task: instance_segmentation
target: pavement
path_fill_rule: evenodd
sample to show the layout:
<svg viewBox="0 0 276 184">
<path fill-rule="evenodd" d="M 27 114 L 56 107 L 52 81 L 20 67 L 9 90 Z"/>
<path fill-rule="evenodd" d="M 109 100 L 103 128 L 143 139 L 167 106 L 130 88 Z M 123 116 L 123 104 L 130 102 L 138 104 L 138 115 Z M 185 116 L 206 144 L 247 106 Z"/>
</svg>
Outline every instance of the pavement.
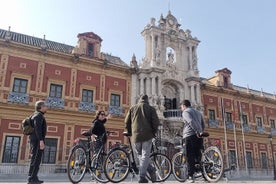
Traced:
<svg viewBox="0 0 276 184">
<path fill-rule="evenodd" d="M 44 184 L 62 184 L 60 183 L 67 184 L 71 184 L 66 173 L 52 174 L 42 174 L 44 173 L 40 174 L 39 175 L 40 180 L 44 180 Z M 276 183 L 276 181 L 271 178 L 264 178 L 266 179 L 257 178 L 251 179 L 253 178 L 245 178 L 231 179 L 227 179 L 223 178 L 218 182 L 216 183 L 233 183 L 237 184 L 250 183 L 258 184 L 269 183 Z M 0 184 L 5 184 L 3 183 L 10 184 L 14 184 L 27 183 L 27 175 L 19 174 L 1 174 L 0 172 Z M 91 181 L 91 177 L 87 173 L 84 178 L 79 184 L 86 184 L 91 183 L 89 184 L 97 183 L 99 183 L 95 181 Z M 129 177 L 124 181 L 120 183 L 123 184 L 129 184 L 138 183 L 138 181 L 135 177 L 132 181 L 129 175 Z M 172 184 L 179 183 L 181 182 L 176 181 L 172 175 L 171 175 L 169 179 L 162 183 L 168 184 Z M 195 183 L 208 183 L 201 179 L 197 179 Z"/>
</svg>

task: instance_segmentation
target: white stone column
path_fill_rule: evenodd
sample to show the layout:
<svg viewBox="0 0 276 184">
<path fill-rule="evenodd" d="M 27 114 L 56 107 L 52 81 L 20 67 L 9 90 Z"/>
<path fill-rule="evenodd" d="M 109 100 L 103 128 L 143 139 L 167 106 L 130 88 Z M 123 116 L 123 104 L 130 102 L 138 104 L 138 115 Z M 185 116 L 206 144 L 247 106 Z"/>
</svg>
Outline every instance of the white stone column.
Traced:
<svg viewBox="0 0 276 184">
<path fill-rule="evenodd" d="M 195 102 L 195 98 L 194 85 L 192 83 L 191 88 L 191 102 L 195 103 L 193 102 Z"/>
<path fill-rule="evenodd" d="M 157 86 L 158 84 L 157 89 L 158 96 L 161 95 L 162 86 L 161 85 L 161 80 L 159 76 L 157 79 Z"/>
<path fill-rule="evenodd" d="M 144 94 L 144 80 L 143 76 L 140 76 L 140 95 Z"/>
<path fill-rule="evenodd" d="M 146 77 L 146 93 L 149 97 L 151 94 L 151 89 L 150 82 L 150 78 L 148 77 Z"/>
<path fill-rule="evenodd" d="M 155 40 L 153 32 L 151 35 L 151 47 L 152 45 L 151 50 L 151 54 L 152 52 L 151 57 L 151 66 L 153 66 L 155 61 Z"/>
<path fill-rule="evenodd" d="M 197 86 L 197 94 L 196 92 L 197 96 L 197 102 L 200 106 L 201 102 L 201 98 L 200 89 L 200 84 L 195 85 Z"/>
<path fill-rule="evenodd" d="M 189 70 L 193 69 L 192 68 L 192 48 L 193 47 L 189 46 Z"/>
<path fill-rule="evenodd" d="M 136 99 L 139 95 L 139 81 L 137 80 L 137 76 L 136 74 L 132 74 L 132 80 L 131 78 L 132 82 L 132 87 L 131 94 L 134 94 L 132 95 L 131 96 L 131 106 L 135 104 L 136 103 Z"/>
<path fill-rule="evenodd" d="M 152 95 L 157 95 L 156 92 L 156 86 L 155 81 L 156 83 L 155 78 L 156 77 L 152 77 L 151 80 L 152 81 L 151 92 Z"/>
</svg>

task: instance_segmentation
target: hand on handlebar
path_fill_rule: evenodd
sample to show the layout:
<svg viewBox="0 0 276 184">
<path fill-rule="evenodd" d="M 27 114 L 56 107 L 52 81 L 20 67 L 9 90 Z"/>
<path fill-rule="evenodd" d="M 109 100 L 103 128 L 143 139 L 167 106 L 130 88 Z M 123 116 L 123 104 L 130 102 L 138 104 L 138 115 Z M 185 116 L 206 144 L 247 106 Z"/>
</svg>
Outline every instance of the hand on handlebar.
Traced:
<svg viewBox="0 0 276 184">
<path fill-rule="evenodd" d="M 196 134 L 198 138 L 203 138 L 202 134 L 203 136 L 203 132 L 200 133 L 198 133 Z"/>
</svg>

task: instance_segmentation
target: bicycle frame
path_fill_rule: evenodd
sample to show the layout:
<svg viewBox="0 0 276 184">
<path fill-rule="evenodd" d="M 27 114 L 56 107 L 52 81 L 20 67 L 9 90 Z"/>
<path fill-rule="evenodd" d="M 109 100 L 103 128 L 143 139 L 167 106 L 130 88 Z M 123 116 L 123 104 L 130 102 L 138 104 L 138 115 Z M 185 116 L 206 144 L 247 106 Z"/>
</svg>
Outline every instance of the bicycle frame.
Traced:
<svg viewBox="0 0 276 184">
<path fill-rule="evenodd" d="M 197 164 L 195 164 L 196 169 L 196 173 L 201 173 L 201 176 L 206 180 L 210 182 L 216 182 L 222 177 L 223 171 L 223 161 L 221 153 L 219 149 L 215 146 L 207 146 L 209 147 L 204 147 L 201 151 L 201 158 Z M 179 152 L 174 155 L 172 159 L 173 169 L 173 173 L 175 177 L 178 181 L 183 182 L 188 178 L 186 152 L 186 146 L 187 145 L 183 144 Z M 210 135 L 208 134 L 204 134 L 204 137 L 208 137 Z M 200 175 L 195 175 L 194 174 L 195 178 L 200 177 Z"/>
</svg>

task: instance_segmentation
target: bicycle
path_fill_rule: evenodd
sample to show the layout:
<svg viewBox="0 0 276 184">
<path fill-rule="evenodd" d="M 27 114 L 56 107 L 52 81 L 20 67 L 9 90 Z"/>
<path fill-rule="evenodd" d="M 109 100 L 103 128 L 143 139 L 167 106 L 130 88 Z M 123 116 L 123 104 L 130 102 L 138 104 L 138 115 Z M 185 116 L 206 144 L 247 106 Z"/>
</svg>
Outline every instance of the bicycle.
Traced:
<svg viewBox="0 0 276 184">
<path fill-rule="evenodd" d="M 109 181 L 105 176 L 105 174 L 103 174 L 104 169 L 102 168 L 104 160 L 105 160 L 106 154 L 104 150 L 105 144 L 102 144 L 97 153 L 91 158 L 91 153 L 93 149 L 91 145 L 92 140 L 91 137 L 92 134 L 88 131 L 82 132 L 83 137 L 84 136 L 88 138 L 87 139 L 83 145 L 82 141 L 81 141 L 73 147 L 72 147 L 67 163 L 67 172 L 69 180 L 73 183 L 78 183 L 83 179 L 86 172 L 90 172 L 92 179 L 94 179 L 102 183 L 106 183 Z M 109 135 L 113 133 L 114 132 L 107 131 L 102 136 L 97 139 L 97 141 L 104 141 L 105 135 Z"/>
<path fill-rule="evenodd" d="M 135 160 L 134 153 L 131 142 L 130 137 L 131 135 L 124 131 L 123 135 L 127 137 L 129 146 L 122 146 L 115 148 L 109 152 L 106 158 L 104 165 L 105 172 L 106 176 L 111 182 L 116 183 L 120 182 L 126 179 L 129 173 L 133 174 L 132 175 L 132 180 L 135 176 L 138 180 L 138 176 L 139 170 Z M 170 176 L 172 168 L 170 159 L 165 155 L 161 153 L 157 152 L 152 152 L 150 156 L 150 161 L 149 168 L 156 168 L 147 173 L 147 177 L 154 182 L 161 182 L 166 180 Z"/>
<path fill-rule="evenodd" d="M 218 182 L 221 178 L 223 176 L 224 170 L 223 160 L 222 155 L 218 147 L 214 146 L 210 145 L 212 146 L 204 146 L 204 148 L 201 152 L 201 160 L 195 165 L 196 167 L 196 172 L 195 179 L 201 176 L 203 176 L 204 179 L 209 182 Z M 176 147 L 177 148 L 181 150 L 173 156 L 172 159 L 172 171 L 174 176 L 177 181 L 184 182 L 188 177 L 188 168 L 187 163 L 186 152 L 185 143 L 181 145 Z M 202 139 L 204 137 L 209 137 L 209 132 L 208 134 L 207 132 L 202 135 Z"/>
</svg>

